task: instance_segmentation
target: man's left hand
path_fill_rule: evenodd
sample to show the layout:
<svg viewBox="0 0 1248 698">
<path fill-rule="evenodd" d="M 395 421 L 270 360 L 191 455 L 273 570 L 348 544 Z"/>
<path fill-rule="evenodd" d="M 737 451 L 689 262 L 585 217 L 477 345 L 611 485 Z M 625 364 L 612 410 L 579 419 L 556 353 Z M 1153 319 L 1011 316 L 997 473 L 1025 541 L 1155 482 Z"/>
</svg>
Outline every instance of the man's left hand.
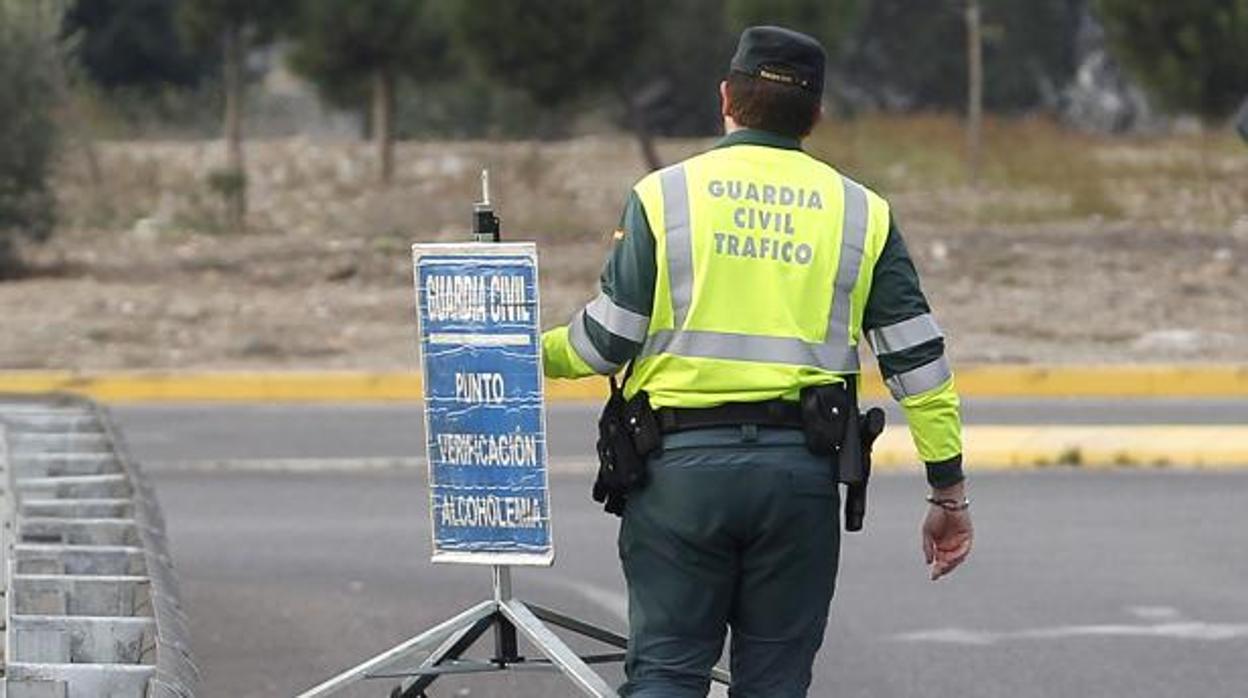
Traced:
<svg viewBox="0 0 1248 698">
<path fill-rule="evenodd" d="M 969 555 L 972 547 L 973 529 L 969 509 L 953 511 L 931 504 L 922 527 L 922 541 L 925 558 L 930 568 L 932 582 L 954 571 Z M 933 491 L 933 498 L 962 502 L 965 497 L 964 487 L 960 484 L 953 487 Z"/>
</svg>

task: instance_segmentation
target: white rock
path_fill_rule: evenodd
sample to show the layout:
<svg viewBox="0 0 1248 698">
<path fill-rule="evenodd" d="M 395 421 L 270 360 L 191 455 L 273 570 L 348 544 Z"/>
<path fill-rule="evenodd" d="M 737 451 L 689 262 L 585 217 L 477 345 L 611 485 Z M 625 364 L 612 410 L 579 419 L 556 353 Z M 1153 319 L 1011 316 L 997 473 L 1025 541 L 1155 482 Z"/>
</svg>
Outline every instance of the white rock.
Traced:
<svg viewBox="0 0 1248 698">
<path fill-rule="evenodd" d="M 154 242 L 160 237 L 164 230 L 164 225 L 162 221 L 155 217 L 144 217 L 136 221 L 131 231 L 131 235 L 136 239 L 142 242 Z"/>
<path fill-rule="evenodd" d="M 1234 338 L 1225 333 L 1199 331 L 1199 330 L 1178 328 L 1148 332 L 1141 335 L 1132 343 L 1132 349 L 1143 352 L 1192 353 L 1214 346 L 1224 345 Z"/>
</svg>

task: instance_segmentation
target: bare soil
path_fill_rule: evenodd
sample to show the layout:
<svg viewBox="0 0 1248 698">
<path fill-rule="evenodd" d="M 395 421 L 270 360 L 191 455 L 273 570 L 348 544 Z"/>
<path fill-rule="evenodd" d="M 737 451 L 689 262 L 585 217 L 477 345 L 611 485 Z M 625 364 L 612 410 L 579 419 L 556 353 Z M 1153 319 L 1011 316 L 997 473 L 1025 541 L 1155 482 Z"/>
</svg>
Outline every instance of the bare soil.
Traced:
<svg viewBox="0 0 1248 698">
<path fill-rule="evenodd" d="M 410 143 L 399 146 L 399 178 L 388 190 L 374 184 L 371 148 L 357 143 L 315 143 L 299 139 L 248 144 L 251 213 L 246 233 L 220 230 L 220 202 L 205 181 L 223 158 L 218 144 L 133 142 L 97 144 L 93 153 L 100 177 L 92 177 L 86 150 L 66 151 L 59 180 L 63 225 L 52 243 L 26 251 L 32 270 L 22 279 L 0 283 L 0 367 L 7 369 L 331 368 L 336 369 L 409 369 L 416 363 L 409 243 L 464 238 L 481 167 L 491 168 L 506 238 L 538 240 L 542 258 L 543 319 L 547 327 L 563 321 L 591 295 L 627 190 L 643 171 L 631 140 L 612 137 L 549 143 Z M 813 149 L 889 197 L 958 362 L 1029 362 L 1246 361 L 1248 352 L 1248 149 L 1230 140 L 1172 138 L 1140 142 L 1066 142 L 1052 155 L 1065 161 L 1045 180 L 1042 167 L 991 159 L 977 188 L 947 162 L 949 129 L 938 122 L 924 128 L 898 127 L 897 138 L 915 138 L 913 160 L 866 154 L 859 141 L 877 142 L 876 133 L 822 133 Z M 1000 130 L 997 152 L 1010 149 L 1011 139 L 1059 138 L 1033 130 Z M 710 141 L 672 141 L 662 147 L 670 161 L 705 147 Z"/>
</svg>

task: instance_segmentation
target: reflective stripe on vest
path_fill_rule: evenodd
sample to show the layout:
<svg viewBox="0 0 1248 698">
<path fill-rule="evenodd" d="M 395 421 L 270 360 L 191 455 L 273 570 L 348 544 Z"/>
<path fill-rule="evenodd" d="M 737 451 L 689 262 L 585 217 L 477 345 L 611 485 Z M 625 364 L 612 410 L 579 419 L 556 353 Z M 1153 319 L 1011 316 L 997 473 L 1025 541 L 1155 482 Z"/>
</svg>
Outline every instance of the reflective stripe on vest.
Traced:
<svg viewBox="0 0 1248 698">
<path fill-rule="evenodd" d="M 884 355 L 896 353 L 942 337 L 943 333 L 930 313 L 927 313 L 887 326 L 868 331 L 867 336 L 876 355 Z"/>
<path fill-rule="evenodd" d="M 585 327 L 585 310 L 581 309 L 573 318 L 569 325 L 569 343 L 572 348 L 589 367 L 599 374 L 605 375 L 615 373 L 620 368 L 620 364 L 613 363 L 602 356 L 594 346 Z"/>
<path fill-rule="evenodd" d="M 907 372 L 888 377 L 885 381 L 893 398 L 899 401 L 904 398 L 916 396 L 940 387 L 952 378 L 952 371 L 944 355 L 932 361 Z"/>
<path fill-rule="evenodd" d="M 683 329 L 692 301 L 694 267 L 687 182 L 683 165 L 676 165 L 660 173 L 665 222 L 666 252 L 674 329 L 657 331 L 647 339 L 641 353 L 642 357 L 663 353 L 692 357 L 810 366 L 838 373 L 855 373 L 860 370 L 856 347 L 850 344 L 851 295 L 857 282 L 864 252 L 868 225 L 868 203 L 866 191 L 854 181 L 842 176 L 844 195 L 842 239 L 830 313 L 823 343 L 813 343 L 797 338 Z"/>
<path fill-rule="evenodd" d="M 692 300 L 693 278 L 692 243 L 690 220 L 690 208 L 685 170 L 683 166 L 675 166 L 665 170 L 660 174 L 664 208 L 670 292 L 674 318 L 674 327 L 679 328 L 684 325 Z"/>
<path fill-rule="evenodd" d="M 868 221 L 868 205 L 866 193 L 860 185 L 842 176 L 844 191 L 844 216 L 842 230 L 842 241 L 835 283 L 832 307 L 824 344 L 841 348 L 847 362 L 840 367 L 820 366 L 838 372 L 857 372 L 859 368 L 856 348 L 850 346 L 849 328 L 850 324 L 851 295 L 857 282 L 866 240 Z"/>
<path fill-rule="evenodd" d="M 585 307 L 588 317 L 596 322 L 612 334 L 633 342 L 640 343 L 645 339 L 648 330 L 650 318 L 617 305 L 611 298 L 601 293 Z"/>
</svg>

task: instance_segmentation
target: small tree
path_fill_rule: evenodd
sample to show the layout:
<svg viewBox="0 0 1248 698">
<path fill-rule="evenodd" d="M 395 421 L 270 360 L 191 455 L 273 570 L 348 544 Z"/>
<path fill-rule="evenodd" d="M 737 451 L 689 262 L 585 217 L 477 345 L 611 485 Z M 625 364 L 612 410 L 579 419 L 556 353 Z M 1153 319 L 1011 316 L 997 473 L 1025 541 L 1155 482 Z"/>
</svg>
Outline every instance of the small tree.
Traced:
<svg viewBox="0 0 1248 698">
<path fill-rule="evenodd" d="M 639 66 L 645 65 L 651 19 L 656 17 L 657 0 L 545 0 L 533 3 L 527 0 L 497 0 L 489 3 L 455 0 L 450 16 L 461 44 L 487 75 L 523 91 L 544 108 L 559 109 L 602 93 L 621 100 L 626 110 L 633 111 L 631 88 L 639 79 Z M 643 119 L 630 119 L 647 163 L 653 169 L 661 165 L 650 134 Z"/>
<path fill-rule="evenodd" d="M 54 221 L 54 199 L 48 183 L 57 130 L 52 113 L 57 92 L 56 56 L 49 23 L 31 6 L 9 0 L 0 0 L 0 106 L 0 193 L 0 277 L 14 272 L 18 266 L 17 243 L 21 239 L 40 241 L 50 236 Z"/>
<path fill-rule="evenodd" d="M 223 57 L 222 79 L 225 94 L 224 133 L 227 146 L 226 171 L 214 175 L 214 181 L 227 200 L 227 222 L 233 230 L 242 230 L 245 226 L 247 188 L 243 147 L 243 125 L 245 82 L 245 62 L 249 49 L 270 37 L 275 29 L 289 16 L 289 0 L 182 0 L 179 18 L 183 29 L 191 40 L 205 49 L 219 46 Z"/>
<path fill-rule="evenodd" d="M 380 179 L 384 185 L 392 182 L 394 167 L 394 115 L 398 78 L 407 75 L 421 81 L 435 81 L 450 71 L 449 42 L 445 25 L 433 11 L 429 0 L 320 0 L 303 5 L 297 22 L 291 25 L 291 35 L 296 40 L 290 63 L 295 70 L 316 82 L 325 98 L 340 104 L 354 102 L 363 92 L 371 92 L 372 135 L 377 147 Z M 366 91 L 359 88 L 364 82 L 370 85 Z"/>
<path fill-rule="evenodd" d="M 195 87 L 216 65 L 205 53 L 189 51 L 177 30 L 175 15 L 177 3 L 170 0 L 73 0 L 67 9 L 63 25 L 63 34 L 74 39 L 72 56 L 92 82 L 106 88 L 157 88 L 165 86 Z"/>
<path fill-rule="evenodd" d="M 1161 102 L 1171 108 L 1195 112 L 1207 118 L 1225 118 L 1233 113 L 1248 92 L 1248 0 L 1095 0 L 1094 8 L 1105 26 L 1114 53 Z"/>
</svg>

